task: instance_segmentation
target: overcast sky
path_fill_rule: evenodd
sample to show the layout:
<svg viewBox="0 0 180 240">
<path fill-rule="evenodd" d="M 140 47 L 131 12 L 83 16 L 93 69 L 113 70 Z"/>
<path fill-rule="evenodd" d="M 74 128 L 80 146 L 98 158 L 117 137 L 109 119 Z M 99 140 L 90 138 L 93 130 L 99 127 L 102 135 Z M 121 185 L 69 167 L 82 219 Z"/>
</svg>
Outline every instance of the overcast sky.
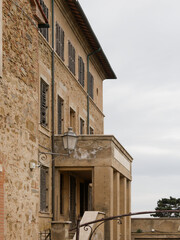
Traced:
<svg viewBox="0 0 180 240">
<path fill-rule="evenodd" d="M 133 164 L 132 201 L 132 212 L 141 211 L 154 210 L 158 199 L 171 196 L 180 198 L 180 99 L 180 0 L 78 0 L 87 16 L 92 27 L 113 69 L 117 76 L 117 80 L 106 80 L 104 83 L 104 100 L 105 126 L 105 134 L 113 134 L 131 155 L 134 159 Z"/>
</svg>

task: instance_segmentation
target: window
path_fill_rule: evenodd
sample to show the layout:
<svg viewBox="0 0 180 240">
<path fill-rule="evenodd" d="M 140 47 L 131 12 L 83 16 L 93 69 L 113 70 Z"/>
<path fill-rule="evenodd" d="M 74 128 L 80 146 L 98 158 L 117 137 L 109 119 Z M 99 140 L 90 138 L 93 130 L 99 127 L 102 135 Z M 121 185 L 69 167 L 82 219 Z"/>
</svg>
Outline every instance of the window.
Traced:
<svg viewBox="0 0 180 240">
<path fill-rule="evenodd" d="M 93 135 L 94 134 L 94 130 L 91 126 L 90 128 L 90 134 Z"/>
<path fill-rule="evenodd" d="M 91 73 L 89 71 L 88 78 L 88 92 L 89 96 L 93 99 L 94 95 L 93 93 L 94 85 L 94 79 Z"/>
<path fill-rule="evenodd" d="M 49 171 L 48 167 L 42 166 L 41 165 L 40 172 L 40 210 L 44 212 L 47 212 L 48 210 L 48 199 L 49 201 L 48 192 L 48 186 Z"/>
<path fill-rule="evenodd" d="M 43 126 L 47 127 L 48 123 L 48 86 L 46 82 L 41 79 L 41 86 L 40 95 L 41 99 L 40 106 L 40 122 Z"/>
<path fill-rule="evenodd" d="M 81 57 L 79 55 L 78 60 L 78 79 L 81 85 L 84 87 L 84 63 Z"/>
<path fill-rule="evenodd" d="M 63 130 L 63 103 L 64 103 L 63 99 L 58 96 L 58 134 L 62 134 Z"/>
<path fill-rule="evenodd" d="M 40 0 L 40 4 L 43 11 L 47 19 L 48 19 L 48 9 L 45 4 L 43 0 Z M 45 38 L 48 42 L 49 35 L 48 37 L 48 28 L 39 28 L 39 29 L 41 33 Z"/>
<path fill-rule="evenodd" d="M 71 128 L 72 126 L 74 133 L 76 129 L 75 125 L 76 127 L 75 119 L 76 121 L 75 116 L 75 112 L 71 107 L 70 110 L 70 126 Z"/>
<path fill-rule="evenodd" d="M 80 120 L 80 134 L 84 134 L 84 121 L 81 117 Z"/>
<path fill-rule="evenodd" d="M 69 62 L 69 66 L 68 66 L 71 72 L 75 75 L 75 49 L 71 43 L 72 42 L 68 41 L 68 54 Z"/>
<path fill-rule="evenodd" d="M 64 62 L 64 32 L 57 22 L 56 23 L 56 51 L 57 53 Z"/>
</svg>

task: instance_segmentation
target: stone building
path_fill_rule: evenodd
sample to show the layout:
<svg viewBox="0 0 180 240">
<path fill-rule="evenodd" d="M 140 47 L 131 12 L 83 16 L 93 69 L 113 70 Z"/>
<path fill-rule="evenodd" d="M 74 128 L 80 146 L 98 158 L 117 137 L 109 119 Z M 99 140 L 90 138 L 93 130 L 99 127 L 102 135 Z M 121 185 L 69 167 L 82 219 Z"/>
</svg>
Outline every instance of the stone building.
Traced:
<svg viewBox="0 0 180 240">
<path fill-rule="evenodd" d="M 132 218 L 132 240 L 151 240 L 155 239 L 164 240 L 175 240 L 180 239 L 180 219 L 172 217 L 173 218 Z"/>
<path fill-rule="evenodd" d="M 46 239 L 51 232 L 51 239 L 70 239 L 74 236 L 67 230 L 75 225 L 78 216 L 88 221 L 94 220 L 102 216 L 117 215 L 130 212 L 131 192 L 131 172 L 132 158 L 115 137 L 103 135 L 104 131 L 103 120 L 103 80 L 116 78 L 114 73 L 78 1 L 70 0 L 0 0 L 0 7 L 0 159 L 0 239 L 4 240 L 17 239 L 25 240 Z M 105 228 L 101 228 L 98 239 L 114 239 L 131 240 L 131 223 L 130 218 L 125 218 L 120 226 L 115 222 L 106 223 Z M 78 137 L 76 149 L 68 155 L 62 145 L 62 136 L 71 126 Z M 81 235 L 81 239 L 85 240 Z"/>
</svg>

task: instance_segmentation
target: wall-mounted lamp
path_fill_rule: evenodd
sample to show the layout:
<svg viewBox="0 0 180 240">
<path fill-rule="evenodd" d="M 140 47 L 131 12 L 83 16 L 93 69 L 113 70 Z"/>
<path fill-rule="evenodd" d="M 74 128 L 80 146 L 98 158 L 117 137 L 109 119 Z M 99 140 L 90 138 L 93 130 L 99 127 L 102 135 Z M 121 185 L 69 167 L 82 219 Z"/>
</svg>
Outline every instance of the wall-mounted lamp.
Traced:
<svg viewBox="0 0 180 240">
<path fill-rule="evenodd" d="M 68 132 L 65 132 L 62 138 L 63 138 L 63 143 L 64 149 L 68 151 L 69 154 L 71 152 L 74 151 L 75 148 L 77 143 L 77 135 L 72 131 L 72 127 L 69 127 L 68 130 Z"/>
<path fill-rule="evenodd" d="M 50 152 L 43 152 L 39 151 L 38 154 L 38 165 L 34 162 L 30 162 L 29 167 L 31 171 L 37 167 L 40 167 L 42 163 L 41 164 L 41 160 L 43 160 L 47 159 L 47 155 L 59 156 L 68 156 L 71 152 L 75 150 L 77 142 L 77 135 L 72 131 L 72 127 L 69 127 L 67 133 L 66 131 L 62 137 L 64 150 L 65 149 L 68 153 L 66 154 Z"/>
</svg>

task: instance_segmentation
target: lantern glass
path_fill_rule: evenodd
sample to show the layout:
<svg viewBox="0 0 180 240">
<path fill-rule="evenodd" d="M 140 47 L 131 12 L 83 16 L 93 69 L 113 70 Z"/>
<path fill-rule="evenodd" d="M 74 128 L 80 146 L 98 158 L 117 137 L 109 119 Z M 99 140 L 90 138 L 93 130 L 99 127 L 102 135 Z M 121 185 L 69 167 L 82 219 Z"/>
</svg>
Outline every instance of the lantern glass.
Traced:
<svg viewBox="0 0 180 240">
<path fill-rule="evenodd" d="M 73 132 L 71 127 L 69 127 L 68 130 L 68 132 L 65 132 L 63 136 L 63 141 L 64 149 L 69 151 L 73 151 L 75 149 L 77 141 L 77 137 L 75 133 Z"/>
</svg>

